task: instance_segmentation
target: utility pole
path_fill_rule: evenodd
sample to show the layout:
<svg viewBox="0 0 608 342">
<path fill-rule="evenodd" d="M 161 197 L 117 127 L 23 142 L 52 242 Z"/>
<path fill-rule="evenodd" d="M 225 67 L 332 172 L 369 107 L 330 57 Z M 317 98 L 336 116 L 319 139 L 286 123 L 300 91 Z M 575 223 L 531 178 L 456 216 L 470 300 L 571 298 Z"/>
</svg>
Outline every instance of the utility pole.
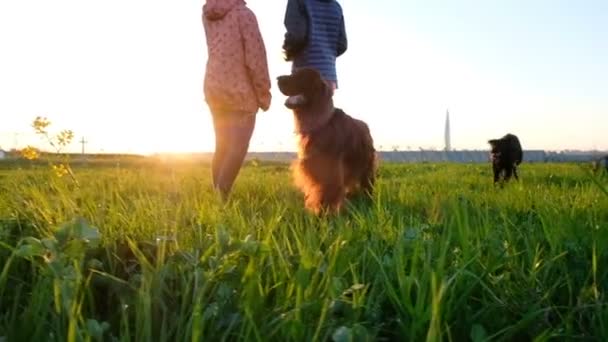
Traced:
<svg viewBox="0 0 608 342">
<path fill-rule="evenodd" d="M 15 151 L 18 150 L 18 142 L 20 133 L 16 132 L 14 132 L 13 135 L 13 148 Z"/>
<path fill-rule="evenodd" d="M 89 142 L 87 141 L 86 141 L 84 136 L 83 136 L 80 141 L 82 147 L 81 154 L 84 155 L 85 153 L 85 145 Z"/>
</svg>

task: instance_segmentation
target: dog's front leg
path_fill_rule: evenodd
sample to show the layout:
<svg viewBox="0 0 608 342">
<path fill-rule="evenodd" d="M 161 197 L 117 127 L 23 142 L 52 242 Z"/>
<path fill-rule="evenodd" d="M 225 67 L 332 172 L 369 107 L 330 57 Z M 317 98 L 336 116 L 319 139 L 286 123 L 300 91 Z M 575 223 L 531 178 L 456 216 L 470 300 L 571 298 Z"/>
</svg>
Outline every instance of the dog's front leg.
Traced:
<svg viewBox="0 0 608 342">
<path fill-rule="evenodd" d="M 498 183 L 500 178 L 500 174 L 502 170 L 501 169 L 497 163 L 494 163 L 493 166 L 493 177 L 494 183 Z"/>
<path fill-rule="evenodd" d="M 325 157 L 317 157 L 306 160 L 303 164 L 309 176 L 310 184 L 304 189 L 305 195 L 306 207 L 317 215 L 323 213 L 336 213 L 341 210 L 345 199 L 345 190 L 343 169 L 343 165 L 337 160 Z"/>
<path fill-rule="evenodd" d="M 505 178 L 504 176 L 505 181 L 509 181 L 511 178 L 513 174 L 514 168 L 515 167 L 511 166 L 507 168 L 506 167 L 505 174 Z"/>
<path fill-rule="evenodd" d="M 513 176 L 516 180 L 520 180 L 519 179 L 517 171 L 517 167 L 515 164 L 513 167 Z"/>
</svg>

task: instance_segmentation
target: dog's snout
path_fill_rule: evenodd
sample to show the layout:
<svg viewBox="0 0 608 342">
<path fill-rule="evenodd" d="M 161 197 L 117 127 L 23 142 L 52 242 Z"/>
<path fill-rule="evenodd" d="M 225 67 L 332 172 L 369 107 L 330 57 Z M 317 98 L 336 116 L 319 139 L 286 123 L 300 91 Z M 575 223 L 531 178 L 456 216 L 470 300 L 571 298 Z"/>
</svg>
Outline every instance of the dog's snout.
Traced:
<svg viewBox="0 0 608 342">
<path fill-rule="evenodd" d="M 291 82 L 291 76 L 279 76 L 277 79 L 278 88 L 283 94 L 288 96 L 295 95 L 293 84 L 293 82 Z"/>
<path fill-rule="evenodd" d="M 281 83 L 287 82 L 291 77 L 290 75 L 281 75 L 283 76 L 278 76 L 277 79 L 278 82 Z"/>
</svg>

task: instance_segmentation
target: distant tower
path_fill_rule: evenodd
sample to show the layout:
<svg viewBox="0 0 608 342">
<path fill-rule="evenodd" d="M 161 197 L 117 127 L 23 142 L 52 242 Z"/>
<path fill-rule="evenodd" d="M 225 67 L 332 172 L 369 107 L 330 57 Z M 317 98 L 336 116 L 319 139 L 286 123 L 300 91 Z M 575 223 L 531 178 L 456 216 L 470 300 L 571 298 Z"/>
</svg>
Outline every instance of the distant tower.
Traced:
<svg viewBox="0 0 608 342">
<path fill-rule="evenodd" d="M 444 135 L 445 145 L 445 149 L 446 151 L 450 151 L 451 149 L 451 142 L 450 127 L 449 110 L 447 110 L 446 113 L 445 130 Z"/>
</svg>

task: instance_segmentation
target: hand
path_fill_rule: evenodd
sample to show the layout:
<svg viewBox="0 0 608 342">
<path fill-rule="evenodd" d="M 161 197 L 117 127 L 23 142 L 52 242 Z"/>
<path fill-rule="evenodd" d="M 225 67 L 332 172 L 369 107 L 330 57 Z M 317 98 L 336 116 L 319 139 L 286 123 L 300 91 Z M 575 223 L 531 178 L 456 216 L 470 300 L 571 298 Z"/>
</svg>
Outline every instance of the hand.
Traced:
<svg viewBox="0 0 608 342">
<path fill-rule="evenodd" d="M 269 92 L 266 97 L 260 101 L 259 105 L 260 109 L 265 112 L 268 111 L 271 103 L 271 96 Z"/>
</svg>

